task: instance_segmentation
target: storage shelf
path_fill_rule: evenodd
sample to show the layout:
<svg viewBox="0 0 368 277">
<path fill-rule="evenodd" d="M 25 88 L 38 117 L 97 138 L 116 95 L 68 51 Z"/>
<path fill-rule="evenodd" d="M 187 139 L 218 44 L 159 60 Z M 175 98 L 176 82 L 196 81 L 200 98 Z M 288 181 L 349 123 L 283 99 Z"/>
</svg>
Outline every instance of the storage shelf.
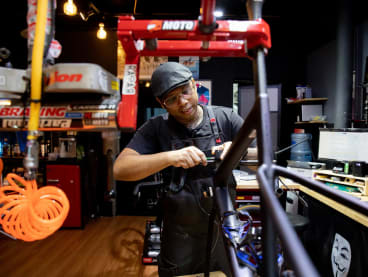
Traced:
<svg viewBox="0 0 368 277">
<path fill-rule="evenodd" d="M 308 124 L 328 124 L 328 121 L 300 121 L 298 122 L 293 123 L 297 125 Z"/>
<path fill-rule="evenodd" d="M 286 103 L 288 104 L 307 104 L 317 102 L 323 102 L 328 100 L 328 98 L 302 98 L 304 99 L 300 99 L 290 102 Z"/>
<path fill-rule="evenodd" d="M 334 176 L 342 177 L 347 178 L 360 180 L 364 181 L 368 181 L 368 177 L 361 177 L 348 174 L 336 173 L 335 173 L 330 170 L 317 170 L 313 173 L 324 174 Z"/>
<path fill-rule="evenodd" d="M 368 177 L 363 177 L 355 176 L 347 174 L 343 174 L 335 173 L 330 170 L 315 170 L 317 171 L 313 171 L 313 179 L 334 184 L 339 184 L 350 187 L 356 187 L 360 189 L 361 193 L 351 192 L 346 192 L 355 196 L 366 195 L 368 195 Z M 334 180 L 333 177 L 337 177 L 342 179 L 339 180 Z"/>
<path fill-rule="evenodd" d="M 360 185 L 361 184 L 349 183 L 342 181 L 333 180 L 326 178 L 318 177 L 318 176 L 313 179 L 318 180 L 326 182 L 340 184 L 350 186 L 363 188 L 365 187 L 364 184 Z"/>
</svg>

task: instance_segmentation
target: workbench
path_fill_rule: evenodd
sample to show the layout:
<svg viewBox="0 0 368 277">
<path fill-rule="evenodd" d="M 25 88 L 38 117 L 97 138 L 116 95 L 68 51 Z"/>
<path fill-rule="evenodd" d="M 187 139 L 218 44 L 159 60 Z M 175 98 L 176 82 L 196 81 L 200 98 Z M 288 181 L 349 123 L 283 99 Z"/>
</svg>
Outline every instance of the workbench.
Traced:
<svg viewBox="0 0 368 277">
<path fill-rule="evenodd" d="M 296 183 L 289 179 L 282 178 L 281 187 L 287 191 L 297 191 L 304 200 L 307 206 L 299 205 L 299 213 L 309 218 L 309 224 L 306 230 L 302 233 L 300 237 L 308 253 L 321 276 L 333 276 L 333 272 L 331 259 L 333 244 L 337 234 L 346 239 L 350 243 L 351 261 L 348 276 L 365 276 L 368 269 L 367 257 L 368 253 L 368 217 L 365 215 L 330 198 L 307 187 Z M 237 195 L 251 194 L 260 193 L 257 180 L 243 181 L 237 183 Z M 360 198 L 360 200 L 368 205 L 367 198 Z"/>
</svg>

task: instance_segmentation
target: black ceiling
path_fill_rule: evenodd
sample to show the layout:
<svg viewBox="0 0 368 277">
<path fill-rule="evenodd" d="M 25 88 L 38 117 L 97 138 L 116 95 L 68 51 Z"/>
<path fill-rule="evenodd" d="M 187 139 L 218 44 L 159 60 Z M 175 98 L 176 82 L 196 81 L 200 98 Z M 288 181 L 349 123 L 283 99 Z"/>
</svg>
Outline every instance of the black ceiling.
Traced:
<svg viewBox="0 0 368 277">
<path fill-rule="evenodd" d="M 166 0 L 73 0 L 78 6 L 79 10 L 85 12 L 95 8 L 91 8 L 91 2 L 100 13 L 91 16 L 87 22 L 83 22 L 79 17 L 72 18 L 65 15 L 62 10 L 62 6 L 65 0 L 57 0 L 58 4 L 57 15 L 57 22 L 63 26 L 68 26 L 72 25 L 78 28 L 86 28 L 89 26 L 95 26 L 95 22 L 103 19 L 108 27 L 112 28 L 116 27 L 116 18 L 120 15 L 132 15 L 137 19 L 198 19 L 201 4 L 200 0 L 188 0 L 184 1 Z M 246 6 L 246 0 L 237 0 L 233 1 L 225 0 L 216 0 L 216 9 L 221 9 L 224 13 L 224 19 L 247 19 Z M 279 8 L 276 6 L 272 7 L 274 1 L 267 1 L 265 5 L 264 12 L 265 19 L 270 18 L 278 18 L 280 14 Z"/>
<path fill-rule="evenodd" d="M 364 0 L 278 0 L 265 0 L 263 13 L 263 17 L 271 26 L 272 41 L 286 38 L 295 43 L 303 42 L 313 48 L 318 46 L 334 38 L 338 21 L 338 3 L 342 1 L 351 3 L 354 23 L 356 24 L 368 18 L 367 7 L 368 1 Z M 200 8 L 200 0 L 187 0 L 183 1 L 173 0 L 74 0 L 79 10 L 83 12 L 93 9 L 95 14 L 90 17 L 88 21 L 84 21 L 78 16 L 71 17 L 63 14 L 63 5 L 66 0 L 57 0 L 56 21 L 56 32 L 95 30 L 102 19 L 109 31 L 116 31 L 117 25 L 117 19 L 119 15 L 133 15 L 137 19 L 151 19 L 155 18 L 168 19 L 198 19 Z M 0 48 L 10 40 L 20 40 L 20 32 L 26 28 L 27 0 L 14 0 L 10 1 L 3 1 L 0 18 L 3 34 L 0 38 Z M 224 19 L 247 19 L 246 6 L 246 0 L 216 0 L 216 7 L 222 9 L 224 13 Z M 91 3 L 95 8 L 91 9 Z"/>
<path fill-rule="evenodd" d="M 169 19 L 198 19 L 200 8 L 200 0 L 187 0 L 183 1 L 173 0 L 74 0 L 77 6 L 79 11 L 86 12 L 91 9 L 91 4 L 96 7 L 99 13 L 91 16 L 87 22 L 83 21 L 79 16 L 72 17 L 64 15 L 63 10 L 63 5 L 66 0 L 57 0 L 57 12 L 56 23 L 57 29 L 72 28 L 75 30 L 90 28 L 96 28 L 96 22 L 103 19 L 108 28 L 116 28 L 117 22 L 117 16 L 127 14 L 134 15 L 136 19 L 140 19 L 144 18 L 149 19 L 156 18 Z M 293 25 L 304 26 L 303 28 L 314 28 L 322 25 L 328 27 L 336 22 L 336 9 L 339 1 L 351 1 L 349 0 L 326 0 L 322 1 L 318 0 L 265 0 L 263 14 L 264 19 L 271 24 L 281 22 L 287 26 Z M 25 28 L 26 24 L 27 0 L 14 0 L 12 1 L 3 1 L 1 11 L 1 15 L 2 27 L 12 28 L 16 27 Z M 247 19 L 246 7 L 246 0 L 216 0 L 216 8 L 224 10 L 224 19 Z M 368 1 L 360 0 L 352 0 L 353 6 L 354 20 L 358 21 L 364 19 L 368 19 L 367 6 Z"/>
<path fill-rule="evenodd" d="M 138 19 L 147 18 L 145 19 L 157 18 L 168 19 L 197 19 L 199 15 L 200 5 L 200 0 L 187 0 L 183 1 L 173 0 L 74 0 L 79 10 L 85 12 L 91 9 L 90 4 L 94 5 L 100 13 L 96 15 L 91 16 L 87 22 L 83 21 L 79 16 L 71 17 L 64 15 L 63 10 L 63 4 L 68 0 L 57 0 L 57 27 L 68 26 L 71 24 L 76 28 L 84 28 L 87 26 L 92 26 L 94 21 L 103 19 L 112 23 L 111 28 L 116 27 L 116 20 L 117 16 L 127 14 L 133 15 Z M 264 5 L 263 16 L 266 21 L 271 22 L 280 21 L 287 22 L 294 21 L 290 24 L 311 25 L 325 24 L 327 21 L 336 20 L 336 9 L 339 1 L 351 1 L 349 0 L 326 0 L 322 1 L 318 0 L 265 0 Z M 27 0 L 14 0 L 12 1 L 3 1 L 1 11 L 1 15 L 2 27 L 9 27 L 9 23 L 13 25 L 26 27 Z M 246 0 L 216 0 L 216 8 L 224 10 L 224 19 L 247 19 L 246 7 Z M 357 21 L 368 18 L 367 7 L 367 0 L 352 0 L 354 19 Z"/>
<path fill-rule="evenodd" d="M 85 30 L 91 28 L 95 29 L 98 21 L 103 20 L 108 28 L 114 29 L 117 25 L 117 16 L 127 14 L 134 15 L 136 19 L 140 19 L 144 18 L 149 19 L 156 18 L 169 19 L 198 19 L 200 8 L 200 0 L 187 0 L 183 1 L 173 0 L 74 0 L 77 6 L 79 11 L 86 12 L 91 9 L 91 3 L 96 7 L 99 13 L 91 16 L 87 22 L 83 21 L 79 16 L 72 17 L 64 15 L 63 10 L 63 5 L 66 0 L 57 0 L 56 25 L 57 30 Z M 339 1 L 351 1 L 349 0 L 326 0 L 322 1 L 318 0 L 264 0 L 263 18 L 270 24 L 283 24 L 285 28 L 297 26 L 301 28 L 300 32 L 316 28 L 324 28 L 329 34 L 336 23 L 337 13 L 336 11 Z M 27 0 L 14 0 L 10 1 L 3 1 L 1 11 L 1 26 L 11 29 L 26 29 Z M 216 0 L 216 7 L 223 10 L 224 14 L 224 19 L 247 19 L 246 7 L 246 0 Z M 368 0 L 353 0 L 353 17 L 355 21 L 360 21 L 368 18 L 367 7 Z"/>
<path fill-rule="evenodd" d="M 304 40 L 309 48 L 314 48 L 319 46 L 330 40 L 334 39 L 339 19 L 339 11 L 340 3 L 345 2 L 345 10 L 347 1 L 351 7 L 352 18 L 356 24 L 367 18 L 368 20 L 367 5 L 368 1 L 363 0 L 264 0 L 263 17 L 270 25 L 273 41 L 278 36 L 289 36 L 290 40 Z M 80 11 L 86 11 L 91 9 L 91 4 L 100 12 L 92 17 L 86 22 L 82 21 L 79 16 L 71 17 L 64 15 L 62 9 L 63 3 L 67 0 L 57 0 L 58 7 L 57 11 L 56 30 L 82 30 L 91 29 L 95 30 L 99 21 L 103 20 L 108 29 L 115 31 L 117 26 L 117 17 L 120 15 L 133 15 L 137 19 L 198 19 L 201 4 L 201 0 L 187 0 L 183 1 L 173 0 L 74 0 Z M 221 19 L 234 19 L 244 20 L 249 19 L 246 10 L 246 0 L 216 0 L 216 9 L 221 9 L 225 16 Z"/>
</svg>

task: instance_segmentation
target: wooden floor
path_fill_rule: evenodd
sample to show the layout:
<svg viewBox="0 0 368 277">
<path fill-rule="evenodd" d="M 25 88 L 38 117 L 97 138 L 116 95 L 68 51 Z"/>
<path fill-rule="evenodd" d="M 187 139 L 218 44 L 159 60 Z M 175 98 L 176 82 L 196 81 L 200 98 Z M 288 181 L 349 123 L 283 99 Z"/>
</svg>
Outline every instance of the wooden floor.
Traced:
<svg viewBox="0 0 368 277">
<path fill-rule="evenodd" d="M 89 276 L 152 277 L 158 276 L 157 266 L 142 266 L 141 261 L 146 220 L 153 218 L 134 216 L 120 216 L 114 217 L 99 218 L 89 222 L 84 229 L 62 229 L 44 240 L 33 242 L 25 242 L 12 240 L 0 233 L 0 276 L 24 276 L 51 277 L 58 276 L 62 277 Z"/>
</svg>

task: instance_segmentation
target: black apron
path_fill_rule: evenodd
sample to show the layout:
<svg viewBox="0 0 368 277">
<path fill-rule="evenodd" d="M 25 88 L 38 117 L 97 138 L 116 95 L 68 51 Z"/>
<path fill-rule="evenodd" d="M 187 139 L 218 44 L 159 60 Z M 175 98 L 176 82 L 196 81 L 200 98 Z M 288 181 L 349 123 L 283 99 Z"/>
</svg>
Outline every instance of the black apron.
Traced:
<svg viewBox="0 0 368 277">
<path fill-rule="evenodd" d="M 213 203 L 213 198 L 204 195 L 209 191 L 208 187 L 213 186 L 213 176 L 215 172 L 214 166 L 205 166 L 200 165 L 189 169 L 177 168 L 173 168 L 173 174 L 170 186 L 163 199 L 163 230 L 161 242 L 161 247 L 159 259 L 159 276 L 164 277 L 200 273 L 205 271 L 208 222 Z M 180 139 L 170 131 L 171 135 L 172 149 L 179 149 L 191 145 L 195 146 L 206 153 L 210 153 L 212 147 L 223 143 L 223 137 L 221 138 L 212 109 L 208 106 L 208 114 L 211 124 L 212 134 L 204 137 L 184 139 Z M 220 270 L 230 276 L 228 263 L 222 239 L 217 225 L 214 229 L 210 271 L 215 271 Z"/>
</svg>

